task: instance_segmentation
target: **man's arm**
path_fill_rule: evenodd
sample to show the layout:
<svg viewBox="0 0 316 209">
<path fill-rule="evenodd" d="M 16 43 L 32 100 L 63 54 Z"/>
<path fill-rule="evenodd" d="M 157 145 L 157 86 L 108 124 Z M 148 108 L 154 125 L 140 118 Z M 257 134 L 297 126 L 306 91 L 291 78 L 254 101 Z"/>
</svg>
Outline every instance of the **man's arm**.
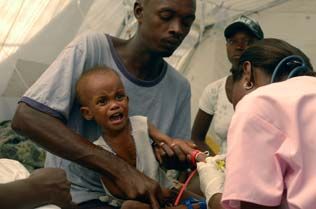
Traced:
<svg viewBox="0 0 316 209">
<path fill-rule="evenodd" d="M 67 179 L 65 172 L 61 169 L 53 168 L 45 168 L 43 169 L 35 170 L 28 178 L 11 182 L 10 183 L 0 184 L 0 196 L 1 208 L 20 209 L 32 209 L 39 206 L 50 204 L 58 205 L 60 207 L 69 209 L 72 208 L 76 208 L 75 204 L 73 204 L 71 200 L 70 189 L 70 184 Z"/>
<path fill-rule="evenodd" d="M 15 209 L 29 209 L 46 204 L 48 203 L 47 198 L 42 195 L 38 195 L 38 191 L 34 192 L 33 189 L 29 183 L 29 179 L 23 179 L 25 180 L 20 180 L 9 183 L 4 184 L 0 184 L 0 198 L 2 207 L 6 208 Z"/>
<path fill-rule="evenodd" d="M 107 154 L 106 152 L 102 153 L 102 150 L 71 130 L 67 127 L 59 120 L 45 113 L 36 110 L 24 103 L 20 103 L 12 121 L 12 128 L 19 133 L 27 136 L 50 152 L 64 158 L 84 165 L 101 172 L 105 171 L 105 166 L 100 163 Z M 107 175 L 111 175 L 111 173 L 107 173 Z"/>
<path fill-rule="evenodd" d="M 66 159 L 70 160 L 108 176 L 116 184 L 123 194 L 122 198 L 146 200 L 152 204 L 153 208 L 158 208 L 159 206 L 157 199 L 161 201 L 161 189 L 158 184 L 135 169 L 119 158 L 104 150 L 96 146 L 95 145 L 74 132 L 67 127 L 59 120 L 49 115 L 36 110 L 23 103 L 19 103 L 18 107 L 12 122 L 12 128 L 17 131 L 17 132 L 27 136 L 50 152 Z"/>
</svg>

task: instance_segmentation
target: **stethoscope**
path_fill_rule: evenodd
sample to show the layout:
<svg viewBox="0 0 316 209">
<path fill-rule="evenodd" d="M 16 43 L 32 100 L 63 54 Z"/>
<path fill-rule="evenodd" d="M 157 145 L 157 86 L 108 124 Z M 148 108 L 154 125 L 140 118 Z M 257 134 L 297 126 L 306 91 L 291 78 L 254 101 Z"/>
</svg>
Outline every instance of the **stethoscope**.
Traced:
<svg viewBox="0 0 316 209">
<path fill-rule="evenodd" d="M 276 82 L 276 78 L 279 73 L 281 72 L 280 70 L 284 67 L 286 68 L 292 65 L 297 65 L 289 74 L 287 78 L 287 79 L 295 77 L 299 75 L 308 71 L 310 70 L 308 69 L 310 68 L 306 67 L 306 64 L 302 57 L 297 55 L 291 55 L 282 59 L 278 64 L 274 70 L 272 75 L 271 82 L 272 83 Z"/>
</svg>

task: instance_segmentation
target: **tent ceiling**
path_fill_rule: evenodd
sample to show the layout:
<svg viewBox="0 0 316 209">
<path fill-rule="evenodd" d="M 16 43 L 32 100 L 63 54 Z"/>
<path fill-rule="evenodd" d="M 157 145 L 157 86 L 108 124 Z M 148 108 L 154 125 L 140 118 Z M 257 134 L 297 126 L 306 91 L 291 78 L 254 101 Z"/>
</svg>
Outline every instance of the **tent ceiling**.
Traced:
<svg viewBox="0 0 316 209">
<path fill-rule="evenodd" d="M 0 22 L 0 62 L 18 50 L 20 46 L 26 43 L 42 29 L 71 2 L 76 2 L 79 11 L 82 15 L 83 22 L 82 29 L 98 29 L 106 23 L 108 27 L 108 31 L 114 35 L 119 35 L 125 38 L 132 35 L 136 27 L 136 22 L 133 17 L 133 8 L 134 0 L 94 0 L 87 16 L 80 6 L 84 3 L 83 0 L 58 0 L 54 1 L 44 0 L 38 0 L 35 4 L 33 0 L 18 0 L 12 1 L 0 0 L 0 11 L 2 15 Z M 257 12 L 263 9 L 271 7 L 277 4 L 285 2 L 286 0 L 197 0 L 197 18 L 193 32 L 187 39 L 189 40 L 188 45 L 192 46 L 191 43 L 197 43 L 200 38 L 196 37 L 201 35 L 206 27 L 210 26 L 220 21 L 224 21 L 228 19 L 233 18 L 241 14 Z M 185 52 L 185 47 L 180 51 Z M 180 57 L 184 57 L 181 53 Z M 177 62 L 172 64 L 177 65 Z"/>
<path fill-rule="evenodd" d="M 52 1 L 46 0 L 16 0 L 12 1 L 0 0 L 0 12 L 2 16 L 0 20 L 0 73 L 1 77 L 0 88 L 0 120 L 12 116 L 12 111 L 2 111 L 9 108 L 14 109 L 15 102 L 13 98 L 20 95 L 36 78 L 56 57 L 65 46 L 77 35 L 88 30 L 94 30 L 125 38 L 132 36 L 137 25 L 133 15 L 133 4 L 135 0 L 56 0 Z M 196 91 L 200 91 L 208 81 L 208 76 L 214 79 L 224 74 L 219 70 L 226 68 L 226 53 L 223 49 L 225 42 L 222 33 L 226 25 L 241 14 L 249 15 L 259 20 L 267 36 L 285 39 L 298 46 L 311 55 L 315 55 L 315 40 L 313 23 L 316 17 L 316 8 L 314 0 L 196 0 L 197 4 L 196 20 L 190 33 L 181 46 L 167 61 L 177 68 L 184 72 L 191 82 L 194 90 L 194 79 L 200 79 L 196 74 L 201 74 L 202 81 Z M 205 72 L 211 68 L 218 69 L 211 77 Z M 34 78 L 28 77 L 35 68 L 37 73 L 33 73 Z M 11 87 L 16 87 L 19 82 L 17 91 L 12 91 Z M 289 28 L 289 19 L 293 26 Z M 202 57 L 205 61 L 201 61 Z"/>
<path fill-rule="evenodd" d="M 70 0 L 58 1 L 41 0 L 34 3 L 34 0 L 16 0 L 12 1 L 0 0 L 0 12 L 1 16 L 0 21 L 0 62 L 6 58 L 13 53 L 17 51 L 18 48 L 33 37 L 38 32 L 53 18 L 57 15 L 69 4 Z"/>
</svg>

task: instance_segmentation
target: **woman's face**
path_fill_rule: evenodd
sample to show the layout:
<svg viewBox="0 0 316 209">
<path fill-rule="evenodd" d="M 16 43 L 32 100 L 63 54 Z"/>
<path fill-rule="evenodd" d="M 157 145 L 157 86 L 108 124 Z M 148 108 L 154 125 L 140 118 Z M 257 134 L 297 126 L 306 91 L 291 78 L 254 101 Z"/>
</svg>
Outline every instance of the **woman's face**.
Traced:
<svg viewBox="0 0 316 209">
<path fill-rule="evenodd" d="M 248 61 L 247 61 L 243 63 L 243 74 L 241 79 L 237 81 L 234 82 L 232 92 L 232 103 L 234 107 L 235 108 L 238 102 L 247 94 L 255 90 L 260 87 L 265 85 L 270 84 L 271 78 L 271 76 L 266 74 L 263 69 L 255 67 L 252 67 L 250 62 Z"/>
</svg>

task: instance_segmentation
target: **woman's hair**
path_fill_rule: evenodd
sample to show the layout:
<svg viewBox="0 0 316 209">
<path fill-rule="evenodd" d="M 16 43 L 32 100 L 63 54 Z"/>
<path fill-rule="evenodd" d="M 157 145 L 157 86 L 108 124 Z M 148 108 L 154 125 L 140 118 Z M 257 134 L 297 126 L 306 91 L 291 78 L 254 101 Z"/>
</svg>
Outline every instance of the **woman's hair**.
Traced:
<svg viewBox="0 0 316 209">
<path fill-rule="evenodd" d="M 270 39 L 264 39 L 259 41 L 252 45 L 241 55 L 238 69 L 233 73 L 233 77 L 234 81 L 240 80 L 242 78 L 243 70 L 243 64 L 245 61 L 249 61 L 253 67 L 257 67 L 261 69 L 268 75 L 272 76 L 274 70 L 280 61 L 286 57 L 293 55 L 298 55 L 304 60 L 307 71 L 299 74 L 300 75 L 305 75 L 316 76 L 315 72 L 313 72 L 313 68 L 308 57 L 299 49 L 282 40 L 269 38 Z M 279 81 L 290 73 L 294 69 L 299 66 L 297 62 L 293 62 L 286 65 L 281 66 L 280 73 L 275 77 L 275 81 Z"/>
</svg>

